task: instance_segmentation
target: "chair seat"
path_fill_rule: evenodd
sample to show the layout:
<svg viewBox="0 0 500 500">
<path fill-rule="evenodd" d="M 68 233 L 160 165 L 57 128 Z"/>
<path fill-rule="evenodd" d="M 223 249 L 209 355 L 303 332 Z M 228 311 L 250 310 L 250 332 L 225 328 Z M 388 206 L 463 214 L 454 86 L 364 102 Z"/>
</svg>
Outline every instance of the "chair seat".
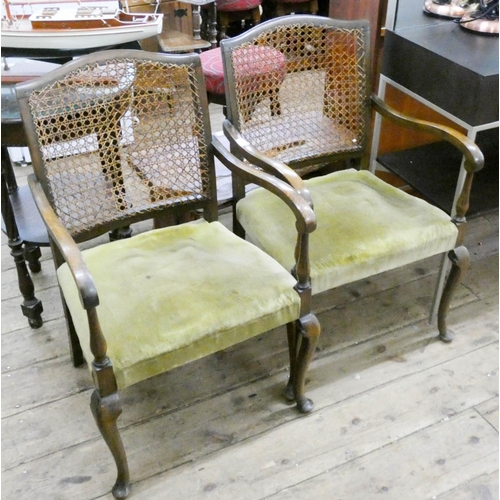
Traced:
<svg viewBox="0 0 500 500">
<path fill-rule="evenodd" d="M 221 52 L 220 48 L 218 47 L 200 53 L 200 57 L 207 91 L 215 94 L 222 95 L 225 93 L 224 78 L 223 66 Z"/>
<path fill-rule="evenodd" d="M 250 10 L 260 6 L 262 0 L 216 0 L 216 5 L 217 11 L 225 12 L 242 11 Z"/>
<path fill-rule="evenodd" d="M 458 229 L 445 212 L 382 181 L 369 172 L 350 169 L 305 181 L 311 194 L 317 219 L 317 229 L 311 234 L 310 251 L 312 290 L 315 294 L 340 285 L 368 277 L 454 248 L 457 241 Z M 251 192 L 236 205 L 238 218 L 250 239 L 288 269 L 293 268 L 296 237 L 293 214 L 286 205 L 269 192 L 260 188 Z M 273 218 L 267 217 L 272 212 Z"/>
<path fill-rule="evenodd" d="M 286 163 L 293 161 L 297 162 L 311 157 L 311 151 L 314 151 L 314 156 L 329 155 L 333 149 L 340 153 L 356 153 L 362 150 L 361 140 L 356 133 L 328 118 L 318 111 L 302 112 L 300 120 L 293 116 L 295 110 L 282 106 L 282 112 L 280 116 L 275 116 L 270 124 L 265 126 L 253 125 L 244 130 L 242 135 L 252 144 L 268 156 Z M 290 123 L 300 123 L 302 126 L 292 129 L 290 128 Z M 254 113 L 255 121 L 258 124 L 258 114 Z M 283 143 L 286 136 L 287 143 Z"/>
<path fill-rule="evenodd" d="M 108 356 L 112 361 L 119 389 L 150 377 L 222 349 L 298 318 L 300 314 L 300 298 L 293 288 L 296 281 L 283 267 L 258 248 L 236 236 L 219 223 L 200 220 L 186 224 L 152 231 L 84 251 L 84 258 L 94 279 L 100 301 L 97 311 L 108 346 Z M 72 316 L 87 362 L 93 359 L 89 346 L 89 331 L 86 313 L 82 307 L 67 264 L 58 269 L 58 279 Z"/>
</svg>

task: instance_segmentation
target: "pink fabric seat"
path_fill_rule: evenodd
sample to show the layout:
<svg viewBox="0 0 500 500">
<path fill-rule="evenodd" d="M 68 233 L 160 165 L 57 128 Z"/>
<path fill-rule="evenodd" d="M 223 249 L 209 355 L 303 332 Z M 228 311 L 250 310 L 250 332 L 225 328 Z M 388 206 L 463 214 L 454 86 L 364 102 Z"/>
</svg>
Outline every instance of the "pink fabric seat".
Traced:
<svg viewBox="0 0 500 500">
<path fill-rule="evenodd" d="M 244 79 L 250 85 L 255 85 L 257 89 L 261 87 L 265 79 L 277 78 L 281 81 L 284 77 L 286 72 L 286 57 L 278 50 L 270 47 L 260 46 L 251 46 L 244 52 L 244 56 L 241 60 L 242 64 L 238 65 L 238 71 L 245 73 Z M 201 52 L 200 56 L 207 92 L 218 95 L 225 95 L 224 76 L 222 58 L 220 47 Z M 266 60 L 266 64 L 259 63 L 258 65 L 252 66 L 251 62 L 253 58 L 257 60 L 264 58 Z"/>
<path fill-rule="evenodd" d="M 221 95 L 225 95 L 224 77 L 222 60 L 221 51 L 219 47 L 202 52 L 200 56 L 202 67 L 205 78 L 206 91 L 214 94 Z"/>
<path fill-rule="evenodd" d="M 244 11 L 253 9 L 261 5 L 261 0 L 216 0 L 216 5 L 217 11 L 227 12 L 238 11 Z"/>
<path fill-rule="evenodd" d="M 238 54 L 234 56 L 234 67 L 235 77 L 246 90 L 246 92 L 257 92 L 262 89 L 266 89 L 269 84 L 272 88 L 277 83 L 281 84 L 286 75 L 287 62 L 283 53 L 278 50 L 271 47 L 263 46 L 250 46 L 238 50 Z"/>
</svg>

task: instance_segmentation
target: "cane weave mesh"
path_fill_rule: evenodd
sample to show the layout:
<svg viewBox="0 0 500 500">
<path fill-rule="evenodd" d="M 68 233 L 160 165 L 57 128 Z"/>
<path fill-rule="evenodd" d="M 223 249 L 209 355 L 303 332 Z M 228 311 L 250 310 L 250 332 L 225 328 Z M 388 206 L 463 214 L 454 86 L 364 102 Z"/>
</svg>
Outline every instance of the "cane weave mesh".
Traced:
<svg viewBox="0 0 500 500">
<path fill-rule="evenodd" d="M 209 172 L 207 144 L 204 136 L 201 107 L 196 89 L 194 69 L 189 65 L 176 65 L 160 62 L 131 59 L 116 59 L 98 63 L 93 63 L 75 70 L 59 80 L 31 94 L 29 102 L 36 129 L 49 196 L 56 213 L 73 236 L 114 220 L 120 220 L 135 214 L 172 205 L 207 199 L 210 195 L 208 187 Z"/>
<path fill-rule="evenodd" d="M 256 36 L 253 40 L 232 48 L 229 53 L 228 72 L 234 79 L 236 99 L 228 105 L 234 106 L 233 121 L 238 127 L 241 134 L 255 147 L 270 156 L 286 162 L 297 161 L 339 153 L 360 153 L 365 146 L 367 87 L 365 64 L 365 46 L 363 30 L 317 26 L 306 24 L 292 24 L 272 28 Z M 257 65 L 269 65 L 266 55 L 254 50 L 250 52 L 251 46 L 268 46 L 279 50 L 285 57 L 287 62 L 285 72 L 275 70 L 257 82 L 247 79 L 245 75 L 254 73 L 250 67 Z"/>
</svg>

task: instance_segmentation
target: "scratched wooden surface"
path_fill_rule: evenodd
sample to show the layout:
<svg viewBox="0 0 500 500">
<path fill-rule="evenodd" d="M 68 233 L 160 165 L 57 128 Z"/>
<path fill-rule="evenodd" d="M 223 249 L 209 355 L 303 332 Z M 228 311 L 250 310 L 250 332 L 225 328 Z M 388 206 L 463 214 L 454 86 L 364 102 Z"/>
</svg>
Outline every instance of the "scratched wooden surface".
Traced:
<svg viewBox="0 0 500 500">
<path fill-rule="evenodd" d="M 124 410 L 119 422 L 128 454 L 133 482 L 132 499 L 218 500 L 309 499 L 348 500 L 390 499 L 399 500 L 489 500 L 498 498 L 498 213 L 492 213 L 470 220 L 467 242 L 472 258 L 471 269 L 455 297 L 448 321 L 457 338 L 448 346 L 436 340 L 436 327 L 426 322 L 440 258 L 434 258 L 328 292 L 313 299 L 323 329 L 318 351 L 309 373 L 308 392 L 317 404 L 314 413 L 303 417 L 280 396 L 287 376 L 286 334 L 282 328 L 122 391 Z M 70 362 L 62 312 L 49 250 L 43 249 L 42 272 L 33 276 L 37 295 L 44 303 L 44 327 L 32 331 L 21 313 L 15 268 L 3 235 L 2 246 L 2 498 L 11 500 L 113 499 L 109 491 L 116 475 L 113 461 L 96 428 L 88 407 L 92 384 L 86 367 L 74 369 Z M 212 106 L 215 131 L 220 126 L 221 108 Z M 30 168 L 15 168 L 21 184 Z M 229 223 L 229 214 L 222 213 L 222 221 Z"/>
</svg>

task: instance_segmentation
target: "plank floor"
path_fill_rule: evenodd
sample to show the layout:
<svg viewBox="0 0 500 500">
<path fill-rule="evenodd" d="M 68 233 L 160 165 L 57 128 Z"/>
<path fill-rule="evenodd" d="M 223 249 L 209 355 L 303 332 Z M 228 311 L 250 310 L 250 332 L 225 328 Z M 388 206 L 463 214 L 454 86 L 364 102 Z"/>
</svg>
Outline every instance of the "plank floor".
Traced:
<svg viewBox="0 0 500 500">
<path fill-rule="evenodd" d="M 368 500 L 381 498 L 395 500 L 498 500 L 498 213 L 490 213 L 470 221 L 467 240 L 472 259 L 471 268 L 454 299 L 448 321 L 457 338 L 448 346 L 436 340 L 437 327 L 428 324 L 427 318 L 440 259 L 436 257 L 316 296 L 313 302 L 323 329 L 320 344 L 309 373 L 308 394 L 317 404 L 313 413 L 303 417 L 280 396 L 287 377 L 286 332 L 281 328 L 122 391 L 124 410 L 119 423 L 128 454 L 133 484 L 130 499 L 141 500 L 286 500 Z M 33 276 L 37 295 L 44 303 L 44 325 L 39 329 L 30 329 L 19 308 L 21 302 L 14 265 L 3 235 L 2 244 L 2 498 L 20 500 L 113 499 L 109 492 L 115 477 L 115 465 L 96 428 L 88 406 L 93 385 L 87 367 L 73 369 L 69 356 L 65 327 L 50 251 L 43 249 L 42 271 Z M 16 168 L 21 184 L 30 168 Z M 216 126 L 220 125 L 221 110 L 213 107 Z"/>
</svg>

